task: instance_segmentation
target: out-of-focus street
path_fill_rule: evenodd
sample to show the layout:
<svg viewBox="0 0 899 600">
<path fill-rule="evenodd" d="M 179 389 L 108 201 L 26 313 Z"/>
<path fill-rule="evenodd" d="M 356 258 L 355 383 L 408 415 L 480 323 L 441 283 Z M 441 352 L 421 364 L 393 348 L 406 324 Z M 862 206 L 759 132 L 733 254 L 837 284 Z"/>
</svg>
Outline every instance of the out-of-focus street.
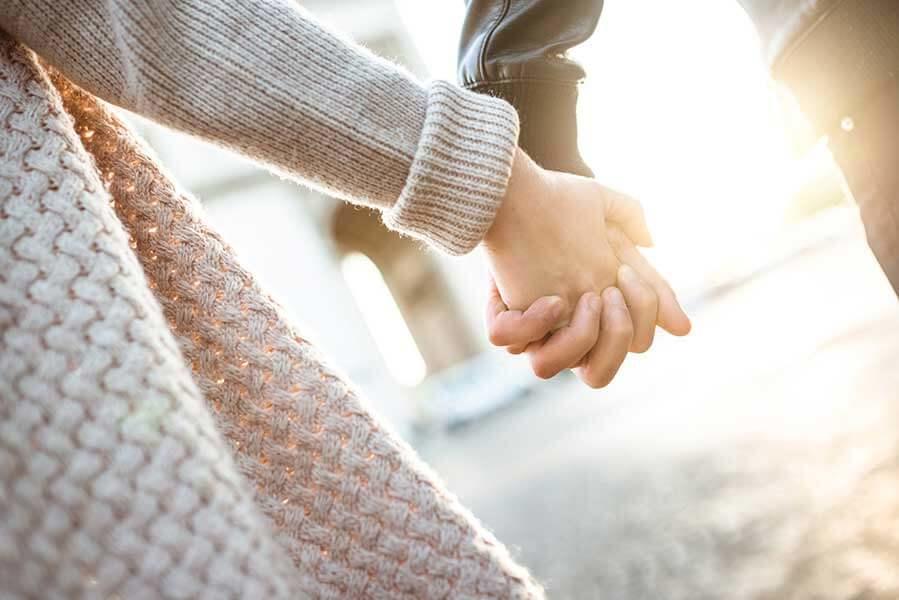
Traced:
<svg viewBox="0 0 899 600">
<path fill-rule="evenodd" d="M 649 354 L 631 357 L 610 389 L 588 391 L 572 378 L 479 421 L 425 442 L 420 452 L 482 521 L 539 577 L 552 598 L 659 599 L 896 599 L 899 591 L 899 307 L 867 248 L 853 212 L 840 209 L 806 246 L 763 273 L 692 306 L 694 332 L 685 340 L 660 337 Z"/>
</svg>

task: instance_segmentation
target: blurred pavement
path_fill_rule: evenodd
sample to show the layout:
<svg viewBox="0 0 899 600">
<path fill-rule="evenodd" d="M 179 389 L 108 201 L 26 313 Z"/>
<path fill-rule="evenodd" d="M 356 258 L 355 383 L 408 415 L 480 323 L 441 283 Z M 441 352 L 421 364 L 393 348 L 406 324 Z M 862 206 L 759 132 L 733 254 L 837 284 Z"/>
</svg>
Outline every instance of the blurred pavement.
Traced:
<svg viewBox="0 0 899 600">
<path fill-rule="evenodd" d="M 650 353 L 631 357 L 610 389 L 595 392 L 570 379 L 468 426 L 423 442 L 419 450 L 455 492 L 544 584 L 550 598 L 659 599 L 797 599 L 846 600 L 899 599 L 899 306 L 865 245 L 853 211 L 844 209 L 834 212 L 801 251 L 786 254 L 776 267 L 734 286 L 721 286 L 717 295 L 693 306 L 694 332 L 684 340 L 660 336 Z"/>
</svg>

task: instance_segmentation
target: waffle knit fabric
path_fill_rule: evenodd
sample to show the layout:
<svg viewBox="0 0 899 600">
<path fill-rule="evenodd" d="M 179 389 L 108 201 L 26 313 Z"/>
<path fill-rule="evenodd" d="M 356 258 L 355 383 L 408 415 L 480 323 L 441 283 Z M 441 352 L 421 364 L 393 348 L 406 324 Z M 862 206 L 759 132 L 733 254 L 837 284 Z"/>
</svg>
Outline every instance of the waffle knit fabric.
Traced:
<svg viewBox="0 0 899 600">
<path fill-rule="evenodd" d="M 540 598 L 541 588 L 443 487 L 407 446 L 386 430 L 351 387 L 327 367 L 204 221 L 197 205 L 174 185 L 128 128 L 96 97 L 40 65 L 31 51 L 0 33 L 0 590 L 10 598 Z M 429 102 L 450 102 L 459 92 L 441 85 L 426 94 L 422 139 L 399 195 L 415 206 L 414 186 L 423 185 L 426 198 L 447 192 L 415 175 L 431 131 L 444 129 Z M 256 156 L 278 154 L 265 145 Z"/>
</svg>

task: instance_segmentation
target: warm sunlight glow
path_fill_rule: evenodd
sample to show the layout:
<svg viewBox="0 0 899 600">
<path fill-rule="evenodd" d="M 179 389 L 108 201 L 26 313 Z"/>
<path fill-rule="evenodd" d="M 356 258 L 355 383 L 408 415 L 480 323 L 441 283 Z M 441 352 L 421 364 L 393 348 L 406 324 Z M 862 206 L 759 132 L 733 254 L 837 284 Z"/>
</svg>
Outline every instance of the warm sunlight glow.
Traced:
<svg viewBox="0 0 899 600">
<path fill-rule="evenodd" d="M 360 253 L 352 253 L 343 258 L 341 265 L 343 275 L 390 372 L 399 383 L 406 386 L 415 386 L 423 380 L 426 374 L 426 364 L 403 317 L 378 268 L 368 257 Z"/>
<path fill-rule="evenodd" d="M 644 206 L 658 249 L 650 254 L 654 262 L 683 291 L 705 287 L 711 274 L 732 256 L 750 254 L 784 227 L 794 193 L 811 177 L 833 167 L 827 148 L 793 149 L 785 128 L 784 112 L 764 64 L 753 27 L 736 0 L 697 0 L 693 2 L 660 2 L 653 0 L 607 1 L 595 35 L 572 53 L 589 73 L 580 91 L 579 113 L 580 145 L 583 155 L 602 182 L 638 197 Z M 396 0 L 417 49 L 435 77 L 453 79 L 457 39 L 464 7 L 462 2 L 428 3 Z"/>
</svg>

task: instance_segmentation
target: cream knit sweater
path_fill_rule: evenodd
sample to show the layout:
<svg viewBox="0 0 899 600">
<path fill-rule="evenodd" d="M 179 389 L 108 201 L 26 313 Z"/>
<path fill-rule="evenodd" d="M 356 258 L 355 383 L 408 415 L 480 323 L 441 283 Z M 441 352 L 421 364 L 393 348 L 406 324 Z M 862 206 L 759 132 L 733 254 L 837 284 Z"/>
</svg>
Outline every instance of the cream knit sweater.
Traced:
<svg viewBox="0 0 899 600">
<path fill-rule="evenodd" d="M 225 144 L 337 193 L 384 208 L 391 224 L 453 251 L 468 249 L 482 234 L 505 188 L 517 125 L 509 107 L 438 83 L 425 91 L 401 72 L 326 33 L 290 3 L 251 1 L 226 4 L 217 0 L 139 3 L 110 0 L 5 0 L 0 26 L 66 74 L 50 73 L 29 50 L 0 32 L 0 596 L 14 598 L 541 598 L 540 587 L 373 415 L 353 389 L 330 370 L 204 222 L 196 203 L 177 188 L 130 131 L 92 94 Z"/>
</svg>

